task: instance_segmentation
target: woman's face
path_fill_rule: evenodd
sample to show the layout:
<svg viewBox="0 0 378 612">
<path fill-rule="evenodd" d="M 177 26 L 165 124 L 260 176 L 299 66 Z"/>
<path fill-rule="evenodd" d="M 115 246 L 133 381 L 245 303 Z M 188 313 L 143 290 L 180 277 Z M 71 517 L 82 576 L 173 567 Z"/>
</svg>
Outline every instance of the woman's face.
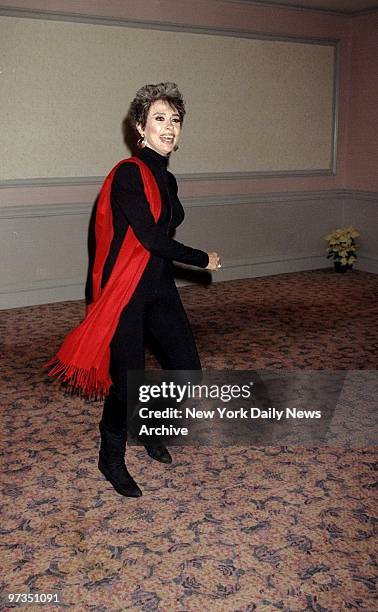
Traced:
<svg viewBox="0 0 378 612">
<path fill-rule="evenodd" d="M 140 135 L 145 137 L 148 146 L 161 155 L 169 155 L 177 143 L 180 135 L 181 129 L 180 117 L 177 111 L 173 108 L 164 100 L 156 100 L 150 107 L 147 118 L 146 124 L 143 129 L 140 123 L 136 126 Z"/>
</svg>

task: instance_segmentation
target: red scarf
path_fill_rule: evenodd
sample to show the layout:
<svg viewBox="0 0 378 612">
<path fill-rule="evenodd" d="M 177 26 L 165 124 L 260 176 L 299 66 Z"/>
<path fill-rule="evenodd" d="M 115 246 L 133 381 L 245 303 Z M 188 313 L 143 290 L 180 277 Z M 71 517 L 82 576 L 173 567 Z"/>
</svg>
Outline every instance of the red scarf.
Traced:
<svg viewBox="0 0 378 612">
<path fill-rule="evenodd" d="M 101 283 L 103 268 L 108 255 L 113 235 L 112 212 L 110 199 L 112 182 L 116 169 L 126 161 L 139 165 L 145 193 L 156 223 L 161 213 L 161 201 L 159 189 L 151 171 L 139 158 L 131 157 L 118 163 L 107 176 L 100 191 L 96 211 L 95 224 L 96 250 L 92 278 L 92 302 L 89 306 L 85 317 L 81 324 L 68 334 L 56 355 L 47 363 L 46 367 L 54 366 L 49 372 L 49 376 L 56 376 L 73 389 L 89 397 L 101 398 L 107 395 L 111 382 L 109 371 L 110 359 L 110 343 L 115 332 L 121 313 L 132 297 L 150 257 L 149 253 L 138 240 L 129 225 L 120 250 L 110 276 L 102 290 Z"/>
</svg>

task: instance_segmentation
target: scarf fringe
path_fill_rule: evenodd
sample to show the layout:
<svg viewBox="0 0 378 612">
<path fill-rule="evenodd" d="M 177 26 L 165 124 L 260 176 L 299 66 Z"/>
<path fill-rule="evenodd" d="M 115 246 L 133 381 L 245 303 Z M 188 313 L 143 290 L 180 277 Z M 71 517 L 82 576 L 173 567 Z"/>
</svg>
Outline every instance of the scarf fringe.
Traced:
<svg viewBox="0 0 378 612">
<path fill-rule="evenodd" d="M 100 376 L 98 370 L 95 368 L 86 369 L 77 367 L 71 364 L 65 364 L 59 358 L 55 357 L 45 364 L 45 368 L 53 366 L 48 373 L 48 376 L 55 377 L 67 386 L 71 393 L 86 399 L 97 401 L 104 400 L 108 394 L 111 383 L 110 377 L 104 378 Z"/>
</svg>

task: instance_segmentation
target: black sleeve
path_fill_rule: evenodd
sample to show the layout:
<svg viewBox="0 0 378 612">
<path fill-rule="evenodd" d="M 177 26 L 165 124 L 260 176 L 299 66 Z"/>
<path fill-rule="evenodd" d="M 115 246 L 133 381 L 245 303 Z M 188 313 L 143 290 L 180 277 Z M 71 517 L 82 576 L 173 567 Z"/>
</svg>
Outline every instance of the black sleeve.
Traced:
<svg viewBox="0 0 378 612">
<path fill-rule="evenodd" d="M 85 300 L 87 305 L 92 302 L 92 277 L 95 258 L 96 245 L 95 230 L 95 221 L 98 198 L 92 210 L 90 219 L 89 223 L 87 240 L 88 260 L 88 265 L 86 282 L 85 287 Z"/>
<path fill-rule="evenodd" d="M 208 254 L 201 250 L 189 247 L 169 237 L 159 225 L 155 222 L 145 195 L 139 167 L 131 163 L 125 163 L 116 170 L 112 186 L 112 205 L 122 211 L 138 239 L 144 247 L 154 255 L 203 268 L 207 266 L 209 261 Z"/>
</svg>

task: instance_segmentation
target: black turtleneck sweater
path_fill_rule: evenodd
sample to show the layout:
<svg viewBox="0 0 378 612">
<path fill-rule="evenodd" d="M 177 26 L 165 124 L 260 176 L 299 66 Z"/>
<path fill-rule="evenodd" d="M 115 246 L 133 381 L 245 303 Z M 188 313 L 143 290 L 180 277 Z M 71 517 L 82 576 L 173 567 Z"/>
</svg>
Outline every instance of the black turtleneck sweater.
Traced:
<svg viewBox="0 0 378 612">
<path fill-rule="evenodd" d="M 156 224 L 144 192 L 144 188 L 139 168 L 136 164 L 124 163 L 117 170 L 112 181 L 111 200 L 114 233 L 109 253 L 104 266 L 102 281 L 102 287 L 107 282 L 112 270 L 127 230 L 131 226 L 137 238 L 151 254 L 149 261 L 144 274 L 148 274 L 151 282 L 158 281 L 162 272 L 169 260 L 173 260 L 186 264 L 206 268 L 209 260 L 207 253 L 201 250 L 189 247 L 171 238 L 171 234 L 177 226 L 181 224 L 184 218 L 184 211 L 177 194 L 178 190 L 176 180 L 173 174 L 167 170 L 168 158 L 159 154 L 146 146 L 139 154 L 140 159 L 148 165 L 156 180 L 161 197 L 162 207 L 160 216 Z M 89 277 L 86 291 L 88 303 L 91 301 L 91 283 Z"/>
</svg>

